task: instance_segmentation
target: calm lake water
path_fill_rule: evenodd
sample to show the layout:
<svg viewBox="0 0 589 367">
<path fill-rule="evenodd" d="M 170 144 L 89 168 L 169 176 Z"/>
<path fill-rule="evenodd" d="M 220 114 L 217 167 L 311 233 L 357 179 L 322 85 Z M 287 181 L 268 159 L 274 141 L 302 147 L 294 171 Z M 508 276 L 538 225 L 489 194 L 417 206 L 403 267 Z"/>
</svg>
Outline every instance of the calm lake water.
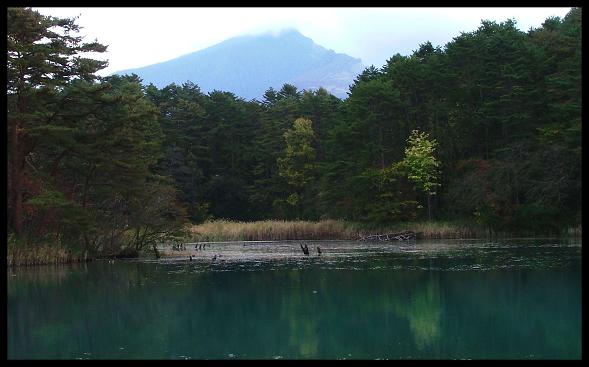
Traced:
<svg viewBox="0 0 589 367">
<path fill-rule="evenodd" d="M 7 278 L 7 350 L 9 359 L 415 359 L 581 359 L 581 241 L 537 240 L 504 240 L 496 242 L 466 240 L 414 241 L 395 243 L 307 241 L 312 254 L 305 256 L 296 242 L 215 243 L 195 252 L 197 260 L 189 261 L 186 257 L 161 260 L 100 261 L 79 265 L 8 269 Z M 315 249 L 318 244 L 324 252 L 319 256 Z"/>
</svg>

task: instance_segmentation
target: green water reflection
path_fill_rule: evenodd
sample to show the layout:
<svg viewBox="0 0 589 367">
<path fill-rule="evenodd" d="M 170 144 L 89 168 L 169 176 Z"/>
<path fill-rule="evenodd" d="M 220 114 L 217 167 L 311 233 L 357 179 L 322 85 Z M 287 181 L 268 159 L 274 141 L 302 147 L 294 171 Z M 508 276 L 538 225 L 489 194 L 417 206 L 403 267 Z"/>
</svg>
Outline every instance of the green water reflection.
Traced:
<svg viewBox="0 0 589 367">
<path fill-rule="evenodd" d="M 368 257 L 331 258 L 327 256 L 293 261 L 251 261 L 247 263 L 231 262 L 216 266 L 207 262 L 120 262 L 112 265 L 102 261 L 84 265 L 12 270 L 8 271 L 8 308 L 7 343 L 9 359 L 142 358 L 202 359 L 297 358 L 327 359 L 512 358 L 581 358 L 581 295 L 580 246 L 496 250 L 426 254 L 379 253 Z M 481 263 L 512 264 L 508 267 L 495 266 L 478 271 Z M 538 266 L 516 266 L 519 262 Z"/>
</svg>

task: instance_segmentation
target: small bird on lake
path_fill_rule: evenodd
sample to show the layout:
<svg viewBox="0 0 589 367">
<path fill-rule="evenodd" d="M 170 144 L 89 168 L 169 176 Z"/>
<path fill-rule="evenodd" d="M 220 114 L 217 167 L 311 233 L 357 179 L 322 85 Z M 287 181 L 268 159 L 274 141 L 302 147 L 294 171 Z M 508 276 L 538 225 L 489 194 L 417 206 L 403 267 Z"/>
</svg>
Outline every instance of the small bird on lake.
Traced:
<svg viewBox="0 0 589 367">
<path fill-rule="evenodd" d="M 217 259 L 217 255 L 215 254 L 212 259 L 212 261 L 215 261 Z"/>
<path fill-rule="evenodd" d="M 320 256 L 322 252 L 319 246 L 317 246 L 317 251 Z"/>
<path fill-rule="evenodd" d="M 302 250 L 305 255 L 309 255 L 309 250 L 307 245 L 305 243 L 304 247 L 303 244 L 300 244 L 300 246 Z"/>
<path fill-rule="evenodd" d="M 191 255 L 190 254 L 189 261 L 192 261 L 193 260 L 193 256 Z"/>
</svg>

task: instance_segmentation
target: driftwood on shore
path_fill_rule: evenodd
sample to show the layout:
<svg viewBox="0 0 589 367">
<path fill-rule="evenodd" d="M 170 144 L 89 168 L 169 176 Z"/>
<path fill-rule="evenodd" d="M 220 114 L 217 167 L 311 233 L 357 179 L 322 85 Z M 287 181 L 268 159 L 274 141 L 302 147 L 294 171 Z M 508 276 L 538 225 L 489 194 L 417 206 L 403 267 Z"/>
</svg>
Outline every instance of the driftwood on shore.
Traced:
<svg viewBox="0 0 589 367">
<path fill-rule="evenodd" d="M 410 231 L 402 231 L 402 232 L 383 234 L 379 234 L 365 235 L 359 234 L 359 240 L 364 241 L 401 241 L 413 239 L 416 239 L 417 233 Z"/>
</svg>

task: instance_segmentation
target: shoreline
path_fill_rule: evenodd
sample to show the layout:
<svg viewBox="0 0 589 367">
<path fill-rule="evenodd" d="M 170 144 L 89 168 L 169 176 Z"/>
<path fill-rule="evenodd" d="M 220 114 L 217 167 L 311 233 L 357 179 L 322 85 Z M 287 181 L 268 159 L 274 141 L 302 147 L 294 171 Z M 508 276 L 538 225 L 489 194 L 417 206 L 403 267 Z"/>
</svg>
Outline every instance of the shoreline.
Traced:
<svg viewBox="0 0 589 367">
<path fill-rule="evenodd" d="M 416 239 L 472 239 L 520 237 L 525 238 L 552 237 L 582 237 L 582 225 L 570 228 L 559 235 L 554 233 L 510 232 L 505 231 L 490 233 L 488 228 L 475 224 L 443 221 L 431 222 L 409 222 L 386 225 L 373 225 L 329 219 L 317 221 L 290 221 L 272 220 L 248 222 L 221 220 L 210 221 L 200 224 L 190 225 L 188 229 L 189 235 L 185 238 L 189 242 L 242 241 L 316 240 L 359 240 L 370 235 L 410 231 L 417 234 Z"/>
<path fill-rule="evenodd" d="M 490 236 L 488 230 L 477 225 L 446 222 L 421 222 L 399 223 L 387 226 L 369 225 L 338 220 L 304 221 L 287 221 L 273 220 L 250 222 L 240 222 L 219 220 L 187 226 L 187 235 L 180 241 L 186 245 L 187 249 L 179 252 L 166 247 L 159 246 L 160 256 L 166 258 L 183 256 L 187 258 L 192 254 L 189 250 L 190 244 L 209 244 L 234 242 L 267 243 L 279 241 L 360 241 L 361 236 L 407 231 L 414 231 L 417 235 L 415 239 L 406 241 L 387 241 L 393 243 L 404 243 L 417 240 L 479 240 L 559 238 L 582 238 L 582 225 L 565 230 L 561 235 L 496 233 Z M 101 256 L 90 256 L 62 246 L 43 245 L 37 246 L 22 246 L 9 245 L 7 249 L 7 267 L 79 263 L 109 258 Z M 153 256 L 151 250 L 145 250 L 138 256 L 129 258 L 141 258 Z M 373 243 L 387 242 L 368 240 L 360 242 Z"/>
<path fill-rule="evenodd" d="M 8 269 L 20 268 L 21 267 L 27 268 L 46 265 L 62 265 L 81 264 L 96 261 L 104 261 L 147 260 L 168 259 L 190 261 L 189 258 L 192 255 L 194 261 L 201 261 L 204 259 L 209 259 L 213 256 L 225 253 L 226 249 L 215 246 L 203 249 L 195 249 L 187 243 L 186 250 L 173 250 L 170 245 L 158 246 L 159 258 L 155 258 L 154 254 L 149 251 L 141 253 L 139 256 L 113 259 L 108 257 L 77 257 L 71 254 L 57 258 L 32 261 L 30 259 L 35 259 L 36 255 L 32 252 L 30 248 L 24 251 L 20 250 L 21 258 L 15 257 L 8 253 Z M 414 244 L 418 241 L 439 240 L 447 240 L 459 242 L 464 241 L 478 241 L 487 240 L 491 241 L 504 240 L 539 240 L 562 239 L 573 240 L 582 238 L 577 236 L 563 236 L 559 237 L 549 236 L 528 236 L 526 237 L 505 237 L 489 239 L 490 238 L 445 238 L 441 239 L 433 238 L 418 239 L 399 241 L 368 241 L 332 239 L 325 240 L 319 239 L 275 240 L 255 240 L 251 241 L 245 240 L 207 241 L 202 241 L 197 244 L 206 245 L 227 245 L 244 244 L 258 245 L 289 242 L 293 243 L 302 242 L 311 242 L 322 243 L 326 245 L 330 243 L 353 242 L 361 243 L 368 246 L 373 245 L 379 245 L 404 246 Z M 14 260 L 19 259 L 28 259 L 30 261 L 19 262 Z M 461 246 L 460 242 L 452 245 L 455 246 Z M 298 246 L 294 253 L 299 254 Z M 322 245 L 323 251 L 327 248 Z M 26 252 L 26 256 L 21 255 Z M 198 243 L 192 243 L 193 246 Z M 219 259 L 221 262 L 225 259 Z"/>
</svg>

